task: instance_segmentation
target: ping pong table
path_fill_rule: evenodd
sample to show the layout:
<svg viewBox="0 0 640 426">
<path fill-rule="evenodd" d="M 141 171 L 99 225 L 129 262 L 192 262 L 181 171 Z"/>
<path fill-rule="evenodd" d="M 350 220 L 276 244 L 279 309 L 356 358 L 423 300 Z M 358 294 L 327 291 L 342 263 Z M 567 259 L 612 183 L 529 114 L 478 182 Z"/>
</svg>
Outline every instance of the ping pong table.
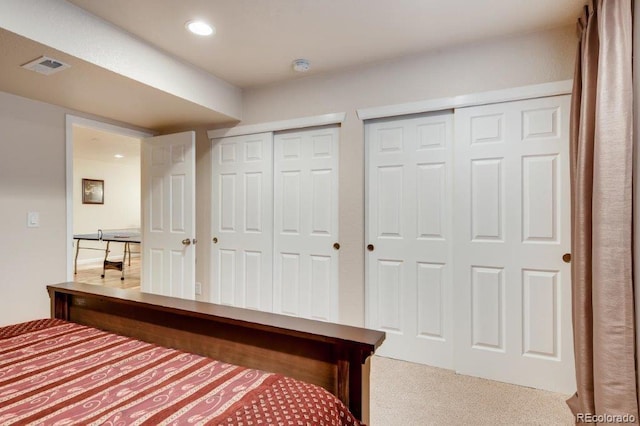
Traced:
<svg viewBox="0 0 640 426">
<path fill-rule="evenodd" d="M 85 234 L 74 234 L 73 238 L 76 242 L 76 250 L 74 262 L 74 274 L 77 274 L 77 260 L 80 249 L 89 250 L 99 250 L 105 253 L 101 278 L 105 278 L 106 270 L 112 269 L 121 271 L 121 280 L 124 280 L 125 263 L 128 255 L 128 264 L 130 267 L 131 261 L 131 244 L 141 244 L 141 236 L 139 230 L 114 230 L 104 231 L 98 228 L 98 232 Z M 124 243 L 124 252 L 122 261 L 118 261 L 109 260 L 110 242 Z M 81 241 L 99 241 L 106 242 L 106 248 L 85 247 L 81 247 Z"/>
</svg>

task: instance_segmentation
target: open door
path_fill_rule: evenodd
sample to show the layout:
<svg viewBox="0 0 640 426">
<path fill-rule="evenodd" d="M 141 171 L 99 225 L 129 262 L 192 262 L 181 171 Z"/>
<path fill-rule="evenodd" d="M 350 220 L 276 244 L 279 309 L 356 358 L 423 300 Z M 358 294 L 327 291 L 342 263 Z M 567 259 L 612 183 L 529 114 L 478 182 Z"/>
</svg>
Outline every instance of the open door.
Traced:
<svg viewBox="0 0 640 426">
<path fill-rule="evenodd" d="M 195 300 L 195 132 L 185 132 L 142 139 L 142 170 L 141 174 L 142 186 L 142 256 L 141 291 L 150 293 Z"/>
</svg>

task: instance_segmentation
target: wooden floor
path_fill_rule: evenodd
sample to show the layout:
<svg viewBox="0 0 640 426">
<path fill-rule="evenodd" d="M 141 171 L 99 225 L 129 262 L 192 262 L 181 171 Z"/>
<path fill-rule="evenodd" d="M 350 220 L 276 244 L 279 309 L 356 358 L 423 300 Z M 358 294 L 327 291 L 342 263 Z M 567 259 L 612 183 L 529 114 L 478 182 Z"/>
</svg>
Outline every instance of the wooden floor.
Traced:
<svg viewBox="0 0 640 426">
<path fill-rule="evenodd" d="M 125 265 L 125 269 L 124 280 L 121 280 L 121 271 L 115 270 L 106 270 L 105 274 L 105 278 L 101 278 L 102 270 L 102 263 L 98 264 L 78 265 L 77 272 L 74 278 L 74 282 L 80 282 L 89 284 L 100 285 L 107 287 L 140 290 L 140 259 L 137 255 L 131 258 L 131 265 Z"/>
</svg>

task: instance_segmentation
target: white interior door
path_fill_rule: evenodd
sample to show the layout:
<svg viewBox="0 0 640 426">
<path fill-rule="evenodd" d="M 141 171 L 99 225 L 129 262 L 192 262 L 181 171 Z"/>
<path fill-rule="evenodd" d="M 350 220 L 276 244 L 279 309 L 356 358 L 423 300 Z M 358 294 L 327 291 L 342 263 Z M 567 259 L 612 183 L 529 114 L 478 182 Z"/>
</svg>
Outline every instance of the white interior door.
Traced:
<svg viewBox="0 0 640 426">
<path fill-rule="evenodd" d="M 217 139 L 212 140 L 212 201 L 212 236 L 211 267 L 212 302 L 267 311 L 271 311 L 273 295 L 272 285 L 273 211 L 273 157 L 272 153 L 273 139 L 272 133 L 257 134 Z"/>
<path fill-rule="evenodd" d="M 338 127 L 323 128 L 279 133 L 274 139 L 274 311 L 295 316 L 331 321 L 338 321 L 338 255 L 339 251 L 338 230 Z"/>
<path fill-rule="evenodd" d="M 195 224 L 195 132 L 186 132 L 143 139 L 142 144 L 142 254 L 141 289 L 145 292 L 189 299 L 195 299 Z"/>
<path fill-rule="evenodd" d="M 444 112 L 408 118 L 395 118 L 366 123 L 365 132 L 367 155 L 367 213 L 366 298 L 366 326 L 387 332 L 386 341 L 378 351 L 379 355 L 453 369 L 452 317 L 451 298 L 452 293 L 451 158 L 453 135 L 452 112 Z"/>
<path fill-rule="evenodd" d="M 554 97 L 459 109 L 455 111 L 456 146 L 455 151 L 455 277 L 456 337 L 455 358 L 456 370 L 461 373 L 533 387 L 568 393 L 575 391 L 570 303 L 570 265 L 563 262 L 563 254 L 570 252 L 569 122 L 570 96 Z"/>
</svg>

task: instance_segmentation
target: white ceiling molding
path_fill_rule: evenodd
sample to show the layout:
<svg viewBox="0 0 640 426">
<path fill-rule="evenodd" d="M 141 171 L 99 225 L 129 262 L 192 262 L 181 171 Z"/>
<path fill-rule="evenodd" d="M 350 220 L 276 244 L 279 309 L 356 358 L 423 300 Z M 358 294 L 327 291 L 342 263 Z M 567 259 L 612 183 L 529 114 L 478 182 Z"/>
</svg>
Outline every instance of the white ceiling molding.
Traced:
<svg viewBox="0 0 640 426">
<path fill-rule="evenodd" d="M 67 136 L 71 138 L 71 130 L 73 126 L 83 127 L 113 133 L 122 136 L 141 139 L 154 136 L 157 134 L 149 130 L 140 128 L 136 129 L 128 127 L 125 127 L 96 120 L 69 114 L 66 114 L 66 126 Z"/>
<path fill-rule="evenodd" d="M 0 27 L 19 35 L 43 44 L 103 68 L 217 112 L 236 120 L 241 119 L 242 99 L 241 89 L 215 76 L 175 58 L 151 46 L 101 19 L 66 1 L 36 0 L 3 0 L 0 4 Z"/>
<path fill-rule="evenodd" d="M 407 103 L 360 109 L 356 110 L 359 119 L 366 120 L 421 113 L 445 110 L 464 107 L 473 106 L 535 98 L 559 95 L 570 94 L 572 90 L 573 80 L 565 80 L 563 81 L 539 84 L 486 92 L 443 98 Z"/>
<path fill-rule="evenodd" d="M 288 130 L 327 125 L 343 123 L 346 117 L 345 111 L 340 113 L 331 113 L 322 115 L 305 117 L 293 119 L 263 123 L 238 126 L 230 128 L 217 129 L 208 131 L 208 135 L 209 139 L 253 134 Z"/>
</svg>

